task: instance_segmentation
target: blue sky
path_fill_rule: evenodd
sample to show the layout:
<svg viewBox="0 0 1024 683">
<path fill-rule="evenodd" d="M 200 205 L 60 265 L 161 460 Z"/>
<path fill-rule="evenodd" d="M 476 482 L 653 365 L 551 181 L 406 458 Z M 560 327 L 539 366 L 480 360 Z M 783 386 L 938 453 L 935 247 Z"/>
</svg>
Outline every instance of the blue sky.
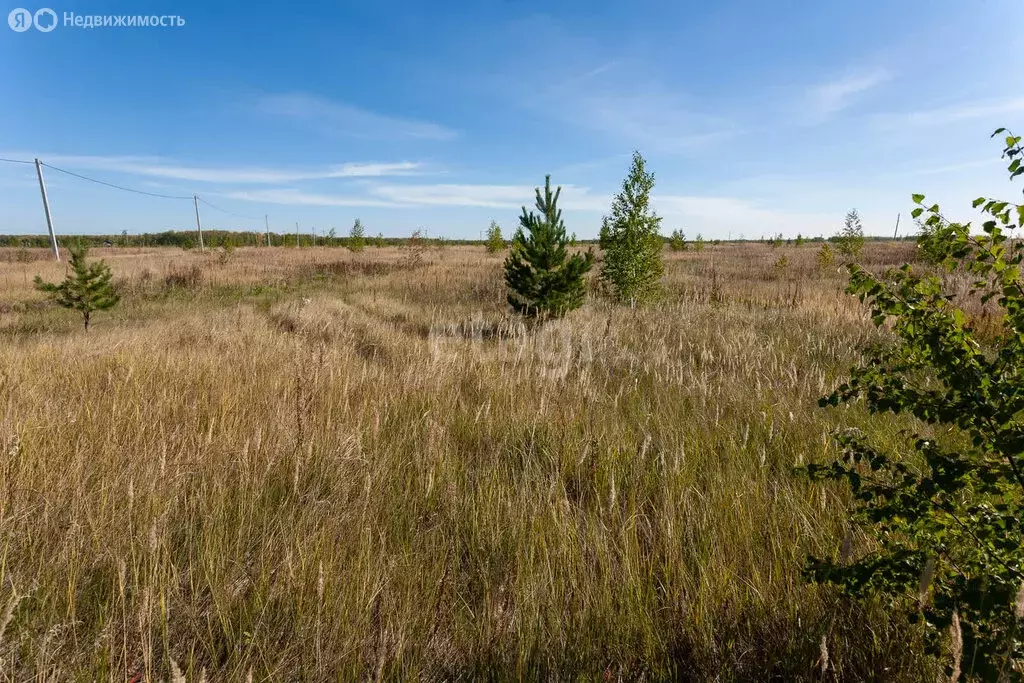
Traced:
<svg viewBox="0 0 1024 683">
<path fill-rule="evenodd" d="M 0 157 L 33 158 L 88 176 L 154 193 L 200 196 L 237 217 L 202 206 L 205 227 L 232 229 L 257 227 L 266 213 L 277 231 L 336 228 L 343 235 L 358 216 L 372 233 L 401 236 L 420 226 L 432 236 L 477 237 L 493 218 L 509 233 L 546 173 L 562 186 L 566 227 L 582 237 L 594 236 L 636 148 L 656 174 L 654 203 L 667 233 L 676 228 L 714 238 L 833 233 L 850 207 L 859 208 L 869 234 L 890 234 L 898 211 L 906 227 L 912 192 L 924 192 L 957 217 L 971 218 L 969 203 L 975 196 L 1019 192 L 1006 183 L 998 145 L 987 136 L 997 126 L 1024 129 L 1024 38 L 1018 28 L 1024 21 L 1021 0 L 864 0 L 857 2 L 527 2 L 521 1 L 328 3 L 74 2 L 50 7 L 82 15 L 181 15 L 183 28 L 79 28 L 61 25 L 49 33 L 0 29 Z M 133 233 L 194 226 L 191 202 L 128 194 L 47 171 L 57 232 Z M 0 233 L 43 233 L 45 228 L 33 167 L 0 163 Z"/>
</svg>

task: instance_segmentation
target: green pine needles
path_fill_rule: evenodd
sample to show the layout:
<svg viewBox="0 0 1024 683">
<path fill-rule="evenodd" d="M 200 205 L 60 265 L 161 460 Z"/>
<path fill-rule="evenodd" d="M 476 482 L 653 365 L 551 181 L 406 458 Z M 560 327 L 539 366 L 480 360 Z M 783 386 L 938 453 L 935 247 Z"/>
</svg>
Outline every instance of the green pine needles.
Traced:
<svg viewBox="0 0 1024 683">
<path fill-rule="evenodd" d="M 511 252 L 505 260 L 505 281 L 508 288 L 507 300 L 514 310 L 526 316 L 543 320 L 552 317 L 559 317 L 583 304 L 586 292 L 586 275 L 593 265 L 593 254 L 569 254 L 566 229 L 557 205 L 561 187 L 552 193 L 549 174 L 545 180 L 544 194 L 538 187 L 536 191 L 536 214 L 523 207 L 520 222 L 511 243 Z"/>
<path fill-rule="evenodd" d="M 620 192 L 613 200 L 610 214 L 603 222 L 601 245 L 605 252 L 601 273 L 601 277 L 620 303 L 628 303 L 631 307 L 651 301 L 660 293 L 660 280 L 664 270 L 661 257 L 664 241 L 659 232 L 661 219 L 650 208 L 650 192 L 654 185 L 654 174 L 646 172 L 645 161 L 639 152 L 634 152 L 631 167 Z"/>
<path fill-rule="evenodd" d="M 82 246 L 70 249 L 70 260 L 71 272 L 67 274 L 64 281 L 59 284 L 44 282 L 38 274 L 34 279 L 35 288 L 48 294 L 51 299 L 64 308 L 78 310 L 83 316 L 84 328 L 88 331 L 93 311 L 110 310 L 121 300 L 111 283 L 112 274 L 110 268 L 101 260 L 90 263 L 86 262 L 87 248 Z"/>
</svg>

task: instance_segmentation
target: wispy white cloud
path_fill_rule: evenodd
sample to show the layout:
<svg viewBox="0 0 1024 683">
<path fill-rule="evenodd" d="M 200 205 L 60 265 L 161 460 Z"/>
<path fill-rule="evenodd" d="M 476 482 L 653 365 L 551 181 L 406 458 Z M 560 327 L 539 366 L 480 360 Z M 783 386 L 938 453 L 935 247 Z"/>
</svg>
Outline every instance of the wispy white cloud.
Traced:
<svg viewBox="0 0 1024 683">
<path fill-rule="evenodd" d="M 632 144 L 653 147 L 665 152 L 684 152 L 727 140 L 739 134 L 739 130 L 725 121 L 693 112 L 669 95 L 638 95 L 634 97 L 590 96 L 582 98 L 578 116 L 591 127 L 604 131 Z"/>
<path fill-rule="evenodd" d="M 421 171 L 424 166 L 419 163 L 406 161 L 390 163 L 346 163 L 317 168 L 267 168 L 240 166 L 236 167 L 205 167 L 184 165 L 171 161 L 149 157 L 89 156 L 59 155 L 29 155 L 19 153 L 23 156 L 38 156 L 51 164 L 80 170 L 87 169 L 194 182 L 231 184 L 267 184 L 286 183 L 310 180 L 376 177 L 410 175 Z"/>
<path fill-rule="evenodd" d="M 989 119 L 996 122 L 992 125 L 999 125 L 998 117 L 1024 112 L 1024 96 L 999 100 L 987 100 L 961 103 L 899 114 L 883 114 L 879 116 L 879 122 L 895 126 L 910 125 L 925 126 L 936 126 L 978 119 Z"/>
<path fill-rule="evenodd" d="M 589 86 L 569 95 L 571 105 L 561 110 L 563 118 L 568 122 L 607 134 L 617 141 L 636 146 L 655 148 L 664 153 L 677 153 L 688 152 L 733 138 L 743 131 L 726 117 L 705 113 L 682 95 L 654 83 L 638 87 L 634 85 L 618 86 L 614 89 Z"/>
<path fill-rule="evenodd" d="M 0 187 L 34 190 L 32 189 L 38 189 L 37 182 L 27 178 L 21 179 L 4 178 L 0 177 Z"/>
<path fill-rule="evenodd" d="M 855 73 L 850 73 L 812 88 L 807 95 L 806 107 L 809 118 L 814 122 L 819 122 L 853 105 L 862 94 L 890 80 L 891 75 L 887 70 L 879 68 L 870 71 Z"/>
<path fill-rule="evenodd" d="M 228 193 L 224 195 L 233 199 L 268 203 L 313 206 L 343 206 L 485 208 L 518 211 L 523 205 L 532 210 L 535 188 L 527 185 L 422 184 L 418 185 L 380 185 L 367 187 L 365 196 L 346 196 L 309 193 L 287 188 Z M 652 207 L 663 217 L 665 229 L 681 227 L 691 235 L 702 232 L 707 236 L 747 233 L 746 237 L 755 237 L 750 226 L 766 234 L 781 232 L 790 235 L 798 233 L 816 234 L 829 229 L 836 217 L 772 209 L 740 198 L 719 196 L 690 196 L 669 194 L 652 196 Z M 593 222 L 610 207 L 611 196 L 580 186 L 564 185 L 559 206 L 567 211 L 593 215 Z"/>
<path fill-rule="evenodd" d="M 625 152 L 589 160 L 567 163 L 552 170 L 552 177 L 559 178 L 569 175 L 577 175 L 590 173 L 596 171 L 604 171 L 619 174 L 628 166 L 630 154 Z"/>
<path fill-rule="evenodd" d="M 264 94 L 258 98 L 256 105 L 258 110 L 264 113 L 306 123 L 331 134 L 367 139 L 384 139 L 407 138 L 431 140 L 449 140 L 457 137 L 457 132 L 440 124 L 390 116 L 377 113 L 344 103 L 305 93 Z"/>
<path fill-rule="evenodd" d="M 588 69 L 582 73 L 571 76 L 562 82 L 558 87 L 560 89 L 577 85 L 594 78 L 615 68 L 621 63 L 617 60 L 613 60 L 602 64 L 596 67 Z"/>
<path fill-rule="evenodd" d="M 951 173 L 968 169 L 991 167 L 1000 165 L 998 160 L 989 159 L 977 160 L 931 167 L 924 167 L 911 170 L 905 174 L 914 176 L 927 175 L 933 175 Z M 899 175 L 894 173 L 889 175 Z"/>
<path fill-rule="evenodd" d="M 370 193 L 398 204 L 451 206 L 513 207 L 522 202 L 524 197 L 529 197 L 526 188 L 510 185 L 472 185 L 436 184 L 434 185 L 383 185 L 370 188 Z"/>
<path fill-rule="evenodd" d="M 401 205 L 487 207 L 517 209 L 522 206 L 533 207 L 536 187 L 523 185 L 434 184 L 430 185 L 381 185 L 369 188 L 373 195 Z M 589 188 L 571 185 L 563 185 L 560 200 L 561 207 L 568 210 L 599 211 L 606 210 L 610 201 L 609 197 L 592 194 Z"/>
<path fill-rule="evenodd" d="M 369 197 L 346 196 L 306 192 L 291 188 L 269 188 L 258 190 L 228 192 L 221 195 L 232 199 L 262 203 L 301 206 L 351 206 L 374 207 L 393 207 L 398 205 L 393 202 Z"/>
<path fill-rule="evenodd" d="M 691 235 L 697 232 L 725 237 L 730 231 L 734 237 L 746 231 L 746 237 L 754 237 L 751 226 L 766 234 L 781 232 L 790 236 L 800 232 L 810 235 L 829 230 L 836 217 L 815 213 L 773 209 L 741 198 L 720 196 L 693 196 L 666 194 L 655 194 L 651 199 L 652 206 L 663 218 L 663 226 L 668 230 L 681 226 Z M 372 188 L 372 193 L 401 205 L 481 207 L 518 210 L 522 206 L 533 209 L 535 187 L 515 185 L 427 185 L 405 186 L 395 185 Z M 610 194 L 595 192 L 585 186 L 564 185 L 559 205 L 567 211 L 592 214 L 595 219 L 609 210 L 612 199 Z"/>
<path fill-rule="evenodd" d="M 781 233 L 794 236 L 798 232 L 808 235 L 818 234 L 835 222 L 833 217 L 819 214 L 771 209 L 740 198 L 731 197 L 660 195 L 652 197 L 652 205 L 663 217 L 663 226 L 668 227 L 680 226 L 691 235 L 697 231 L 723 236 L 729 233 L 734 237 L 744 234 L 749 239 L 763 234 Z"/>
<path fill-rule="evenodd" d="M 223 192 L 221 196 L 244 201 L 313 206 L 444 207 L 481 207 L 505 209 L 518 209 L 523 206 L 533 207 L 536 187 L 524 185 L 425 184 L 415 185 L 382 185 L 362 185 L 363 195 L 341 195 L 326 193 L 309 192 L 287 187 Z M 594 211 L 605 211 L 611 200 L 610 196 L 595 194 L 586 187 L 563 185 L 559 206 L 567 210 Z"/>
<path fill-rule="evenodd" d="M 657 150 L 664 155 L 694 152 L 732 138 L 743 132 L 731 116 L 721 115 L 714 104 L 693 97 L 680 86 L 651 73 L 650 67 L 631 58 L 597 59 L 594 55 L 607 53 L 607 46 L 580 48 L 583 54 L 591 54 L 590 60 L 581 58 L 578 53 L 563 46 L 577 43 L 576 37 L 557 30 L 551 38 L 562 47 L 554 60 L 547 51 L 512 56 L 510 65 L 497 77 L 490 77 L 491 85 L 497 95 L 508 100 L 512 106 L 525 107 L 539 115 L 553 117 L 571 130 L 599 134 L 618 147 L 637 147 Z M 539 72 L 546 74 L 540 85 L 534 76 Z"/>
</svg>

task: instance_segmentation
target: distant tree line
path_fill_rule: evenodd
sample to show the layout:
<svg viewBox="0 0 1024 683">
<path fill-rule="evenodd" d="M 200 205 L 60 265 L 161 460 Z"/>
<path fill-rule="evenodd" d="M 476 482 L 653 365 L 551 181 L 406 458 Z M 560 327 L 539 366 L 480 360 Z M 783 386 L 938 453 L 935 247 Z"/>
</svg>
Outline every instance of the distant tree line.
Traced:
<svg viewBox="0 0 1024 683">
<path fill-rule="evenodd" d="M 88 248 L 95 248 L 107 246 L 131 248 L 148 247 L 176 247 L 184 249 L 199 248 L 198 233 L 193 231 L 168 231 L 153 233 L 105 235 L 57 235 L 60 245 L 80 244 Z M 203 245 L 208 248 L 224 247 L 229 248 L 267 246 L 266 233 L 214 230 L 203 230 Z M 357 245 L 378 247 L 407 245 L 408 237 L 384 237 L 380 235 L 369 239 L 364 236 L 332 237 L 317 234 L 315 238 L 315 246 L 324 246 L 346 248 Z M 0 235 L 0 247 L 15 248 L 50 248 L 48 235 Z M 479 244 L 479 240 L 439 238 L 421 238 L 425 247 Z M 271 246 L 296 247 L 296 235 L 293 233 L 270 233 Z M 298 245 L 302 247 L 314 246 L 314 238 L 309 232 L 298 235 Z"/>
<path fill-rule="evenodd" d="M 150 247 L 175 247 L 185 249 L 193 249 L 199 246 L 197 233 L 193 231 L 168 231 L 153 233 L 105 235 L 57 235 L 60 245 L 80 244 L 88 248 L 97 248 L 108 246 L 129 248 Z M 203 230 L 204 247 L 213 248 L 221 247 L 230 248 L 267 246 L 266 233 L 213 230 Z M 0 234 L 0 248 L 50 248 L 48 235 L 10 235 Z M 373 237 L 363 237 L 362 246 L 382 247 L 387 246 L 397 247 L 406 245 L 409 237 L 385 237 L 378 235 Z M 480 239 L 424 238 L 422 243 L 427 247 L 479 245 Z M 344 248 L 356 245 L 351 243 L 353 238 L 332 236 L 316 235 L 315 245 Z M 294 233 L 271 233 L 271 246 L 296 247 L 296 237 Z M 299 235 L 299 247 L 313 247 L 313 238 L 309 233 Z M 801 242 L 837 241 L 836 236 L 826 238 L 818 237 L 801 237 Z M 494 251 L 500 251 L 504 246 L 499 230 L 494 237 Z M 895 241 L 914 241 L 917 237 L 916 232 L 897 237 Z M 577 245 L 598 245 L 600 240 L 577 239 Z M 761 240 L 715 240 L 708 243 L 719 244 Z M 893 241 L 893 237 L 871 236 L 871 241 Z M 676 251 L 681 243 L 673 244 L 671 236 L 664 240 Z M 490 230 L 485 244 L 491 240 Z"/>
</svg>

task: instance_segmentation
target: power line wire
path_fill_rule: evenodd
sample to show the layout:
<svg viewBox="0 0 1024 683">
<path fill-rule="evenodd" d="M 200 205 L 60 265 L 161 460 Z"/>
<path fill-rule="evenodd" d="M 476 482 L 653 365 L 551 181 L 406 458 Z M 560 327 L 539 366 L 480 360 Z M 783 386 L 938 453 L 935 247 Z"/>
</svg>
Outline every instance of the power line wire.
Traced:
<svg viewBox="0 0 1024 683">
<path fill-rule="evenodd" d="M 116 189 L 142 195 L 166 199 L 187 200 L 193 199 L 192 197 L 168 195 L 143 191 L 118 185 L 86 176 L 63 169 L 41 161 L 43 166 L 58 172 L 62 173 L 84 180 Z"/>
<path fill-rule="evenodd" d="M 228 215 L 245 220 L 258 220 L 262 217 L 255 217 L 243 215 L 225 210 L 209 202 L 202 197 L 197 195 L 198 201 L 216 210 Z"/>
<path fill-rule="evenodd" d="M 196 200 L 217 211 L 240 219 L 258 221 L 259 217 L 248 216 L 228 211 L 211 203 L 198 195 L 188 196 L 170 195 L 139 190 L 119 185 L 87 176 L 54 166 L 45 162 L 40 162 L 41 165 L 58 172 L 83 180 L 116 189 L 141 195 L 165 199 L 186 200 Z M 34 164 L 34 161 L 30 161 L 4 158 L 0 157 L 0 162 L 27 164 Z"/>
</svg>

